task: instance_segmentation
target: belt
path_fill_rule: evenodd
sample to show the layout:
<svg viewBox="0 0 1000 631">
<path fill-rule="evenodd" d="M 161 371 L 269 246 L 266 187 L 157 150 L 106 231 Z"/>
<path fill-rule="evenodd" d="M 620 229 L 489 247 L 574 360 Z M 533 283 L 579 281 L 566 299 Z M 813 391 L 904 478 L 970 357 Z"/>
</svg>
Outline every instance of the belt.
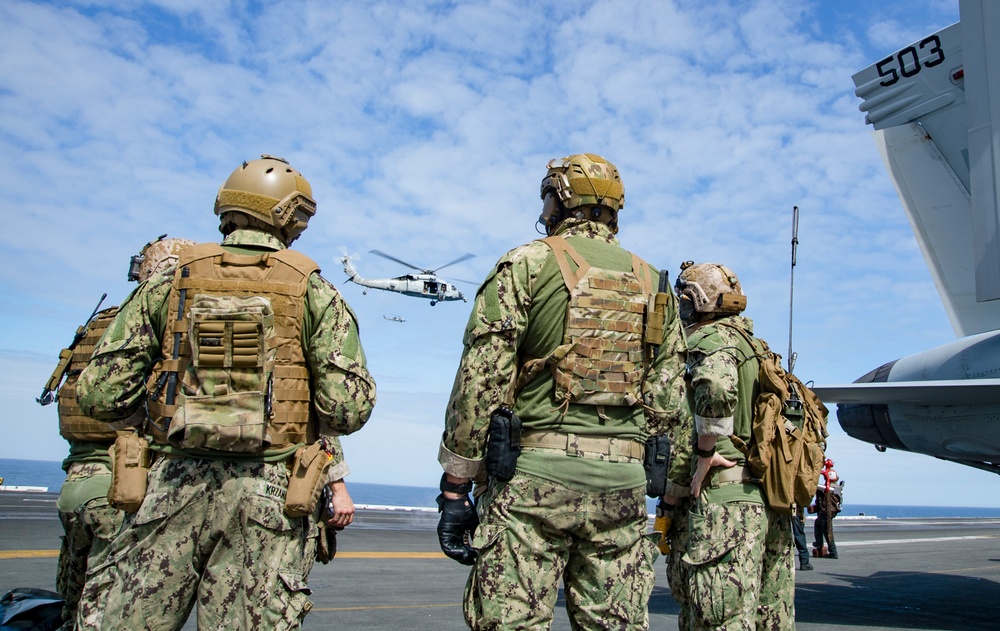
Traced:
<svg viewBox="0 0 1000 631">
<path fill-rule="evenodd" d="M 563 451 L 567 456 L 588 458 L 616 462 L 640 462 L 644 459 L 645 445 L 632 439 L 592 436 L 582 436 L 577 434 L 535 430 L 527 430 L 522 433 L 520 440 L 522 447 L 530 447 Z"/>
<path fill-rule="evenodd" d="M 728 468 L 721 468 L 710 474 L 711 487 L 716 487 L 729 484 L 744 483 L 760 484 L 760 480 L 754 477 L 751 470 L 748 466 L 735 466 Z"/>
</svg>

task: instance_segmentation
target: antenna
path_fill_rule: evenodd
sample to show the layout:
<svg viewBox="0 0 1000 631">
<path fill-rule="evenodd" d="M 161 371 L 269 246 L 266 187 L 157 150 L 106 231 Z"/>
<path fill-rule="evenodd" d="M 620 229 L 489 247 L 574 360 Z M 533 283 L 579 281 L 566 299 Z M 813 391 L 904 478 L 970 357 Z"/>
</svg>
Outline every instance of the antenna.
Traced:
<svg viewBox="0 0 1000 631">
<path fill-rule="evenodd" d="M 793 206 L 792 236 L 791 243 L 791 261 L 790 284 L 789 313 L 788 356 L 788 372 L 793 373 L 796 355 L 793 351 L 792 341 L 793 325 L 794 274 L 796 263 L 798 239 L 797 237 L 799 216 L 799 210 L 797 206 Z"/>
</svg>

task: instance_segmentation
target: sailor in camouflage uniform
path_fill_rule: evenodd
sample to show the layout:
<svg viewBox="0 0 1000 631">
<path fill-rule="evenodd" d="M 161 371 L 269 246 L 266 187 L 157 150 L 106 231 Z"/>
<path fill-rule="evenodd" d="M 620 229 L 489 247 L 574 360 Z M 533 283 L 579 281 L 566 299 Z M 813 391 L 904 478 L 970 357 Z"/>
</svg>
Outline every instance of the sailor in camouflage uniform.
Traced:
<svg viewBox="0 0 1000 631">
<path fill-rule="evenodd" d="M 65 631 L 74 629 L 77 609 L 88 566 L 95 566 L 103 560 L 109 543 L 122 527 L 124 511 L 109 504 L 108 495 L 112 477 L 109 449 L 119 433 L 107 424 L 88 418 L 82 414 L 76 400 L 76 385 L 80 372 L 87 363 L 99 339 L 118 311 L 118 307 L 110 307 L 95 314 L 86 325 L 81 338 L 72 348 L 65 351 L 68 364 L 61 363 L 54 374 L 52 388 L 58 388 L 58 410 L 60 433 L 69 443 L 69 454 L 62 465 L 67 474 L 60 491 L 57 507 L 64 530 L 57 568 L 56 587 L 64 602 L 62 617 L 65 622 L 61 628 Z M 145 245 L 139 256 L 132 258 L 128 280 L 141 282 L 176 262 L 179 250 L 195 242 L 163 236 Z M 38 400 L 44 405 L 51 402 L 51 398 Z M 64 374 L 67 380 L 58 386 Z"/>
<path fill-rule="evenodd" d="M 745 465 L 745 457 L 731 439 L 733 435 L 750 444 L 754 401 L 760 390 L 752 320 L 740 315 L 747 304 L 737 277 L 727 267 L 714 263 L 684 264 L 676 285 L 682 318 L 688 325 L 690 395 L 695 424 L 694 451 L 696 456 L 691 483 L 694 504 L 690 514 L 688 540 L 684 561 L 688 564 L 690 628 L 721 630 L 781 630 L 794 628 L 794 586 L 791 520 L 768 507 L 760 487 Z"/>
<path fill-rule="evenodd" d="M 654 582 L 655 545 L 646 535 L 645 477 L 642 462 L 647 431 L 642 404 L 644 396 L 669 418 L 668 406 L 680 404 L 675 384 L 659 393 L 643 392 L 643 381 L 656 345 L 663 374 L 683 375 L 684 344 L 678 317 L 659 323 L 669 329 L 652 345 L 642 336 L 650 295 L 655 289 L 656 270 L 620 246 L 615 236 L 625 193 L 616 167 L 598 155 L 580 154 L 550 161 L 541 186 L 543 209 L 540 219 L 550 237 L 515 248 L 502 257 L 479 290 L 464 336 L 465 348 L 449 402 L 439 460 L 443 467 L 439 540 L 447 556 L 473 566 L 465 592 L 465 619 L 472 629 L 536 629 L 549 627 L 561 583 L 565 586 L 566 607 L 574 628 L 646 629 L 648 625 L 647 604 Z M 492 464 L 498 458 L 513 470 L 498 443 L 518 436 L 490 417 L 503 404 L 523 423 L 515 472 Z M 477 487 L 478 515 L 468 495 L 472 479 L 484 480 L 489 473 L 489 483 Z M 486 447 L 491 425 L 498 442 Z M 469 547 L 463 537 L 475 533 Z"/>
<path fill-rule="evenodd" d="M 315 558 L 318 531 L 316 515 L 288 516 L 286 503 L 293 462 L 319 463 L 316 491 L 328 481 L 337 506 L 345 469 L 335 436 L 359 430 L 369 418 L 375 399 L 375 385 L 368 372 L 354 314 L 310 259 L 286 248 L 306 227 L 316 208 L 308 182 L 282 159 L 266 156 L 240 165 L 220 189 L 215 209 L 221 220 L 222 245 L 200 244 L 184 250 L 175 268 L 149 279 L 121 308 L 81 376 L 78 388 L 81 409 L 94 418 L 112 422 L 139 414 L 154 452 L 144 501 L 109 548 L 105 562 L 89 570 L 77 626 L 88 629 L 181 629 L 197 600 L 199 629 L 297 629 L 311 606 L 306 580 Z M 330 522 L 345 526 L 350 516 L 335 515 Z"/>
</svg>

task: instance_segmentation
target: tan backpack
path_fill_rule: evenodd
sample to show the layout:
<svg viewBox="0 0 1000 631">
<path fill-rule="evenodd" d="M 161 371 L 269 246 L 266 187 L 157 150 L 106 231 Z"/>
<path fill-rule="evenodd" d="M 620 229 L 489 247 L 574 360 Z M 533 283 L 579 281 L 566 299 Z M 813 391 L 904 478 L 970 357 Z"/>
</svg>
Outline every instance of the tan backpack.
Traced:
<svg viewBox="0 0 1000 631">
<path fill-rule="evenodd" d="M 811 502 L 823 464 L 826 443 L 828 410 L 815 394 L 794 375 L 785 371 L 780 364 L 781 356 L 772 352 L 763 340 L 752 338 L 741 329 L 729 326 L 741 334 L 751 345 L 759 361 L 760 392 L 753 406 L 752 436 L 749 445 L 735 436 L 731 436 L 733 443 L 743 452 L 754 475 L 762 480 L 763 493 L 770 507 L 778 512 L 791 515 L 797 506 L 807 506 Z"/>
</svg>

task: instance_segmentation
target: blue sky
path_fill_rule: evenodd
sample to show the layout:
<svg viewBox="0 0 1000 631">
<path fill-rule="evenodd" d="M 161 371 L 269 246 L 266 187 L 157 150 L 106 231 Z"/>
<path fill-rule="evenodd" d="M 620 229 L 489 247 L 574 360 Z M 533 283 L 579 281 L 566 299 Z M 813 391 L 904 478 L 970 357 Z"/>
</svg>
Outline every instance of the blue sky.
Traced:
<svg viewBox="0 0 1000 631">
<path fill-rule="evenodd" d="M 60 460 L 66 449 L 56 430 L 56 410 L 34 404 L 59 352 L 104 291 L 114 305 L 132 289 L 125 280 L 129 256 L 161 232 L 202 241 L 219 239 L 212 206 L 218 187 L 239 162 L 266 153 L 285 157 L 311 181 L 319 212 L 296 247 L 317 260 L 356 311 L 380 398 L 368 427 L 346 440 L 353 481 L 434 486 L 440 474 L 436 452 L 469 304 L 423 301 L 342 284 L 339 247 L 362 254 L 356 265 L 365 277 L 393 277 L 407 270 L 367 252 L 376 248 L 423 267 L 435 267 L 470 251 L 478 256 L 446 271 L 457 278 L 482 279 L 502 252 L 535 237 L 539 185 L 547 159 L 584 151 L 602 154 L 619 166 L 627 192 L 620 236 L 623 244 L 675 276 L 682 260 L 723 261 L 740 275 L 759 334 L 784 354 L 787 350 L 791 208 L 801 208 L 793 338 L 799 376 L 824 384 L 849 382 L 882 363 L 950 341 L 954 336 L 853 93 L 851 75 L 887 54 L 959 19 L 957 0 L 915 0 L 860 3 L 792 0 L 685 2 L 408 2 L 205 2 L 192 0 L 27 2 L 0 2 L 0 145 L 8 166 L 0 186 L 6 221 L 0 239 L 0 389 L 4 402 L 0 457 Z M 846 437 L 833 419 L 830 452 L 849 485 L 849 502 L 997 506 L 990 475 L 920 456 L 885 453 Z M 916 482 L 924 489 L 917 495 L 899 493 Z"/>
</svg>

